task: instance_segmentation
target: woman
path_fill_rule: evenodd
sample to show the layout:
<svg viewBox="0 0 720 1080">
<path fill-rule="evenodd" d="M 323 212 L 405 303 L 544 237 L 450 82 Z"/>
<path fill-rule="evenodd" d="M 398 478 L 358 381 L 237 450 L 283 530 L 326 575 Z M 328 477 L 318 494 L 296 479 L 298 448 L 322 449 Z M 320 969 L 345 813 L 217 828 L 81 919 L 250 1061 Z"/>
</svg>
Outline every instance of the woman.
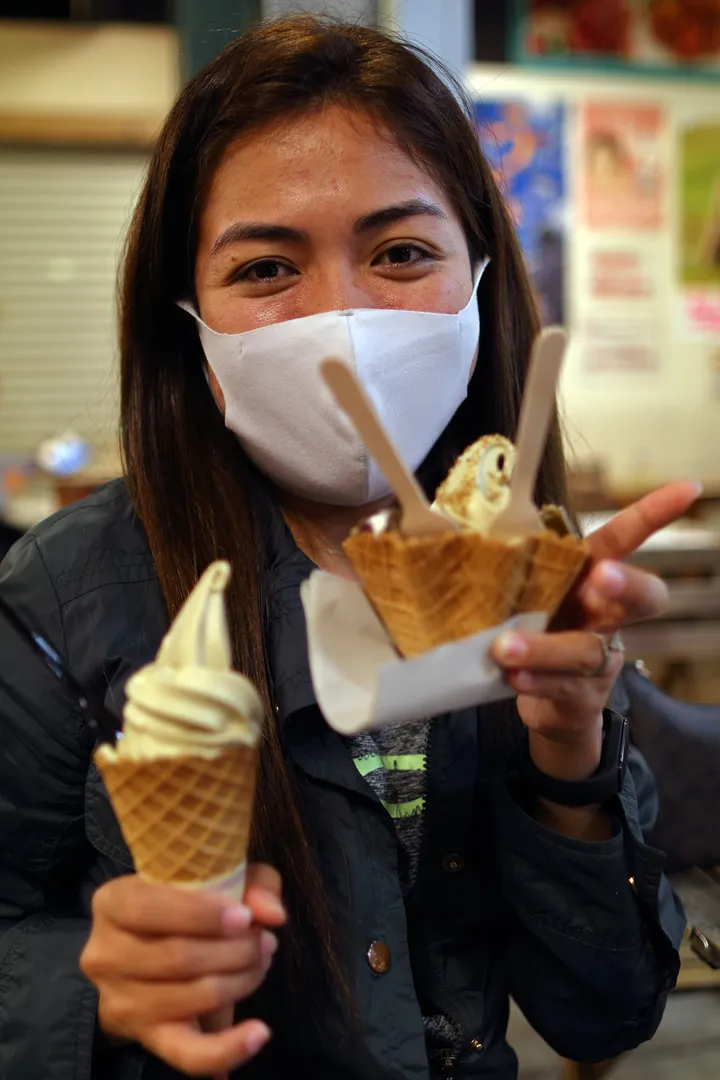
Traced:
<svg viewBox="0 0 720 1080">
<path fill-rule="evenodd" d="M 318 387 L 317 364 L 328 347 L 348 349 L 348 310 L 383 311 L 382 331 L 354 337 L 354 355 L 431 489 L 455 455 L 484 431 L 514 432 L 526 361 L 539 324 L 513 229 L 467 118 L 429 60 L 378 32 L 303 18 L 266 25 L 236 41 L 184 89 L 160 137 L 130 233 L 124 280 L 122 322 L 122 433 L 127 477 L 45 523 L 17 547 L 0 574 L 0 591 L 60 645 L 79 677 L 119 709 L 127 675 L 153 657 L 163 632 L 206 564 L 222 555 L 235 568 L 229 606 L 237 664 L 260 688 L 268 708 L 253 845 L 256 864 L 243 906 L 139 882 L 91 758 L 93 737 L 10 641 L 2 654 L 3 675 L 32 700 L 32 720 L 3 697 L 0 761 L 1 1074 L 11 1080 L 223 1074 L 241 1065 L 243 1076 L 349 1078 L 516 1077 L 516 1059 L 505 1041 L 509 992 L 558 1053 L 591 1061 L 614 1056 L 653 1035 L 675 976 L 683 921 L 660 871 L 660 856 L 643 845 L 633 778 L 619 769 L 618 718 L 604 709 L 622 659 L 599 634 L 660 609 L 661 583 L 617 562 L 694 500 L 695 485 L 670 485 L 629 510 L 593 540 L 593 568 L 567 608 L 563 633 L 509 637 L 495 652 L 518 696 L 517 707 L 471 710 L 348 743 L 325 727 L 310 686 L 299 587 L 314 565 L 348 574 L 340 543 L 356 521 L 388 501 L 388 493 Z M 474 325 L 474 338 L 444 331 L 440 358 L 405 335 L 410 311 L 428 313 L 445 328 Z M 545 455 L 537 496 L 556 503 L 564 497 L 558 428 Z M 221 1033 L 203 1030 L 203 1018 L 224 1002 L 237 1002 L 237 1026 Z M 424 813 L 405 819 L 402 807 L 414 800 Z M 424 422 L 402 428 L 408 410 Z M 385 769 L 389 757 L 410 767 Z"/>
</svg>

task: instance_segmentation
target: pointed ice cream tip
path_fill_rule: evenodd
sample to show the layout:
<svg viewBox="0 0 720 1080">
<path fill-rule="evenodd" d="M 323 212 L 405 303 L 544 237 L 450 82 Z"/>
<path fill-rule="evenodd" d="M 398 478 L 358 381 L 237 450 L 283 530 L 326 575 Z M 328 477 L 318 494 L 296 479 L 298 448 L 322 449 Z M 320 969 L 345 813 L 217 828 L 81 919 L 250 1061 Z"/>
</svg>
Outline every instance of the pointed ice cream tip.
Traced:
<svg viewBox="0 0 720 1080">
<path fill-rule="evenodd" d="M 227 627 L 224 593 L 231 576 L 231 565 L 225 561 L 217 561 L 208 567 L 178 613 L 159 650 L 156 662 L 159 666 L 177 668 L 189 665 L 197 665 L 219 670 L 230 670 L 232 666 L 232 652 Z"/>
<path fill-rule="evenodd" d="M 207 586 L 210 591 L 215 592 L 223 592 L 229 582 L 231 575 L 231 565 L 225 560 L 218 560 L 209 566 L 201 577 L 198 583 L 198 588 L 207 581 Z"/>
<path fill-rule="evenodd" d="M 209 566 L 181 608 L 163 640 L 155 661 L 139 670 L 126 684 L 123 736 L 110 757 L 137 760 L 188 755 L 214 757 L 229 747 L 256 747 L 261 734 L 264 712 L 262 701 L 253 683 L 233 668 L 233 658 L 225 606 L 225 590 L 232 574 L 228 562 L 218 561 Z"/>
</svg>

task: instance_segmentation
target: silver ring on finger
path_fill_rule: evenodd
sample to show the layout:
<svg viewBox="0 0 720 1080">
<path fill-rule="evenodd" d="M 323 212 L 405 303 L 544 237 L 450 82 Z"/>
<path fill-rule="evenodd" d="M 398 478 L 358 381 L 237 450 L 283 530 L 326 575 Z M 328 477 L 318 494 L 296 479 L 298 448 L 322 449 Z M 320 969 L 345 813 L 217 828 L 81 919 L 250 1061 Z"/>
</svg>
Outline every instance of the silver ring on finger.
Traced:
<svg viewBox="0 0 720 1080">
<path fill-rule="evenodd" d="M 624 653 L 624 645 L 619 631 L 617 631 L 611 636 L 605 635 L 595 632 L 591 632 L 591 635 L 599 641 L 602 646 L 603 654 L 602 658 L 597 668 L 587 673 L 589 678 L 600 678 L 605 676 L 608 672 L 614 655 L 618 653 Z"/>
</svg>

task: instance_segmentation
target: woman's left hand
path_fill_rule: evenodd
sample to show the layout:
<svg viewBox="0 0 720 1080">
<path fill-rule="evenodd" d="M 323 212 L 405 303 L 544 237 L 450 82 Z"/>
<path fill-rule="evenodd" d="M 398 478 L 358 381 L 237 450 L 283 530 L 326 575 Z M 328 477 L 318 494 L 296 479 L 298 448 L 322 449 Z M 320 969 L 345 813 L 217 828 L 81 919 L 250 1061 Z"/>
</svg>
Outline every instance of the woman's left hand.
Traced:
<svg viewBox="0 0 720 1080">
<path fill-rule="evenodd" d="M 590 560 L 587 569 L 553 621 L 551 633 L 506 633 L 495 641 L 491 655 L 504 670 L 507 682 L 518 694 L 517 704 L 522 721 L 529 730 L 530 752 L 537 768 L 558 779 L 581 780 L 593 775 L 600 762 L 602 739 L 602 713 L 623 663 L 622 651 L 607 653 L 601 636 L 612 635 L 625 625 L 656 616 L 665 609 L 668 597 L 666 585 L 656 576 L 619 562 L 637 549 L 652 534 L 684 515 L 700 493 L 699 485 L 685 481 L 665 485 L 627 508 L 589 537 Z"/>
</svg>

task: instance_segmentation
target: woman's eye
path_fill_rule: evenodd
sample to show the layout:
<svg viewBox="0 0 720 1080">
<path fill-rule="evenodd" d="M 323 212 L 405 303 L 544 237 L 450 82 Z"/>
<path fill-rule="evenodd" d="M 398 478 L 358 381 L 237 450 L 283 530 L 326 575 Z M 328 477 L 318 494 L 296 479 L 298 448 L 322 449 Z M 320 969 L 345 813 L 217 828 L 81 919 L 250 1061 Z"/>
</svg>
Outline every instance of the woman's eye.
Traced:
<svg viewBox="0 0 720 1080">
<path fill-rule="evenodd" d="M 426 250 L 414 244 L 397 244 L 385 250 L 375 260 L 375 265 L 404 266 L 415 265 L 432 260 L 433 256 Z"/>
<path fill-rule="evenodd" d="M 290 266 L 276 259 L 263 259 L 244 267 L 234 273 L 233 280 L 264 284 L 279 280 L 297 274 L 296 270 Z"/>
</svg>

